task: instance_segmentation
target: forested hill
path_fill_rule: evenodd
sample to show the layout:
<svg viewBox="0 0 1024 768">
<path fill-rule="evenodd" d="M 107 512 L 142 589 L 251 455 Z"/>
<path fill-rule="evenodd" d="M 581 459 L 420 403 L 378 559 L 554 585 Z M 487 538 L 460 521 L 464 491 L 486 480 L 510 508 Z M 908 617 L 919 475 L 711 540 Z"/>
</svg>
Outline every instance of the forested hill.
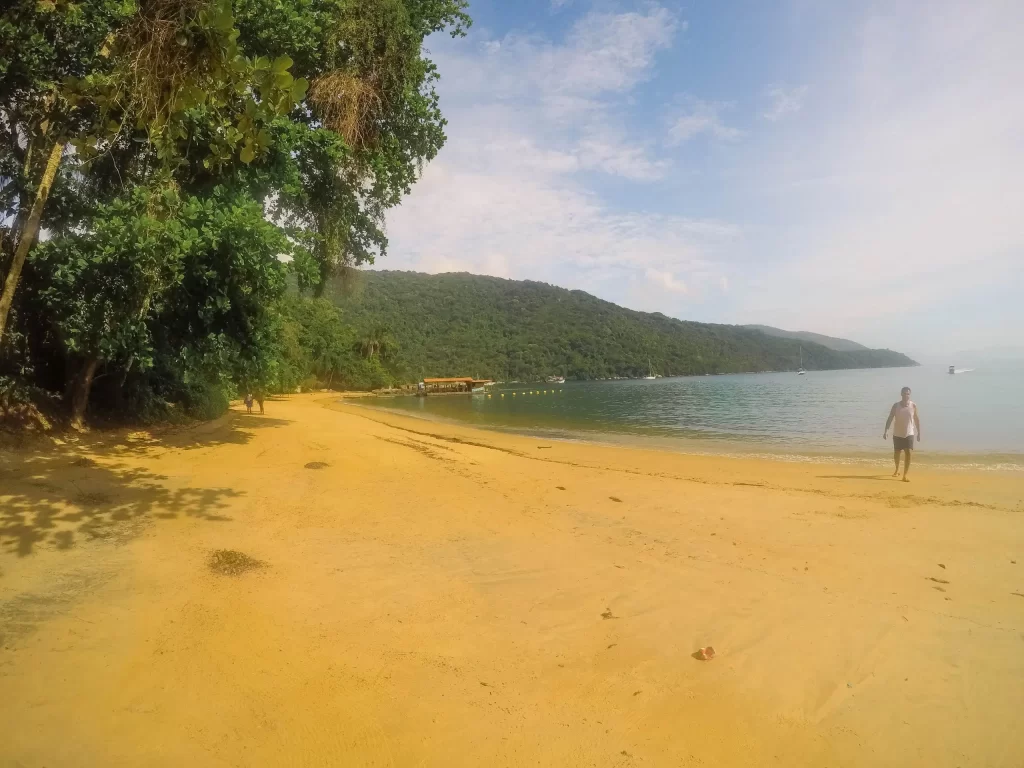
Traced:
<svg viewBox="0 0 1024 768">
<path fill-rule="evenodd" d="M 743 327 L 761 331 L 770 336 L 775 336 L 820 344 L 828 348 L 839 351 L 856 351 L 869 349 L 863 345 L 853 341 L 805 331 L 789 331 L 765 325 L 747 325 Z"/>
<path fill-rule="evenodd" d="M 626 309 L 584 293 L 529 281 L 516 281 L 459 273 L 433 275 L 405 272 L 360 272 L 352 290 L 336 299 L 346 321 L 361 332 L 388 327 L 399 347 L 400 366 L 408 377 L 468 375 L 506 380 L 531 380 L 558 374 L 577 379 L 642 376 L 652 369 L 659 376 L 796 369 L 799 363 L 801 341 L 770 336 L 741 326 L 696 323 Z M 804 366 L 810 370 L 917 365 L 907 356 L 887 350 L 837 351 L 818 344 L 802 342 Z"/>
</svg>

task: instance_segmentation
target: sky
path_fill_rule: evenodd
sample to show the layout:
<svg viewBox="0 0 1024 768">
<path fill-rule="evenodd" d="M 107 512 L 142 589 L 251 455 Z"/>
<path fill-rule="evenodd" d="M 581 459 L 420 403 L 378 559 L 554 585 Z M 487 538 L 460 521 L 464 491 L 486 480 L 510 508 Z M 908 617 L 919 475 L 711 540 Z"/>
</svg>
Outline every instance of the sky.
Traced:
<svg viewBox="0 0 1024 768">
<path fill-rule="evenodd" d="M 870 346 L 897 349 L 924 361 L 944 362 L 952 351 L 1024 345 L 1024 21 L 1024 1 L 821 2 L 817 0 L 665 2 L 599 0 L 472 0 L 473 27 L 464 39 L 435 34 L 426 44 L 440 72 L 439 90 L 448 140 L 404 202 L 388 215 L 389 250 L 376 268 L 438 272 L 459 271 L 544 282 L 584 291 L 627 307 L 703 322 L 760 323 L 851 338 Z"/>
</svg>

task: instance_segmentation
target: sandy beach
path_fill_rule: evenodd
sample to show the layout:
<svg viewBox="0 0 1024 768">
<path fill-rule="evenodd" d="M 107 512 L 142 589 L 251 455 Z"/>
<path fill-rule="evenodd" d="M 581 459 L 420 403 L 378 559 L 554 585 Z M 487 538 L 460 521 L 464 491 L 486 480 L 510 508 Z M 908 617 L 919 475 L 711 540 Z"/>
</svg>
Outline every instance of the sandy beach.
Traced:
<svg viewBox="0 0 1024 768">
<path fill-rule="evenodd" d="M 929 766 L 1021 766 L 1024 754 L 1024 477 L 1019 473 L 915 470 L 908 485 L 892 480 L 887 469 L 686 455 L 640 449 L 556 442 L 420 421 L 339 401 L 333 394 L 268 400 L 266 417 L 235 411 L 218 422 L 186 430 L 89 435 L 61 445 L 0 451 L 0 766 Z M 718 652 L 711 662 L 692 657 L 707 644 Z"/>
</svg>

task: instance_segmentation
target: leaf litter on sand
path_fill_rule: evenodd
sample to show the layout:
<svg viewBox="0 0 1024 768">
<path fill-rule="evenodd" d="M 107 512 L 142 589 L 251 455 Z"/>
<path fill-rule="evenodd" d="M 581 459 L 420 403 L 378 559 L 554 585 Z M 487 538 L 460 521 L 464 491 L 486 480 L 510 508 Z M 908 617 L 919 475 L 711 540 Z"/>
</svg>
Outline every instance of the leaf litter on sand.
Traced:
<svg viewBox="0 0 1024 768">
<path fill-rule="evenodd" d="M 232 550 L 215 550 L 211 555 L 208 561 L 208 566 L 210 570 L 219 575 L 239 575 L 245 572 L 266 567 L 265 563 L 240 552 Z"/>
</svg>

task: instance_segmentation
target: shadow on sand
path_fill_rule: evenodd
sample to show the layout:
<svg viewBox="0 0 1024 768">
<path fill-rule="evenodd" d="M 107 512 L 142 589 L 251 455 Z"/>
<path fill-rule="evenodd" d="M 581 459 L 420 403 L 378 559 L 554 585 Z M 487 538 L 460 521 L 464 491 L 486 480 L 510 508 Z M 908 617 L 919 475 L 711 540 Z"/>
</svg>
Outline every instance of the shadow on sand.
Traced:
<svg viewBox="0 0 1024 768">
<path fill-rule="evenodd" d="M 243 444 L 250 441 L 257 430 L 282 426 L 290 422 L 286 420 L 232 413 L 217 421 L 191 428 L 133 432 L 125 430 L 72 437 L 61 445 L 48 441 L 12 449 L 0 448 L 0 555 L 30 556 L 37 547 L 47 546 L 57 550 L 69 550 L 82 540 L 131 538 L 147 520 L 189 517 L 215 522 L 231 519 L 217 513 L 239 492 L 224 488 L 168 487 L 167 477 L 137 466 L 138 459 L 157 459 L 162 455 L 225 444 Z"/>
</svg>

